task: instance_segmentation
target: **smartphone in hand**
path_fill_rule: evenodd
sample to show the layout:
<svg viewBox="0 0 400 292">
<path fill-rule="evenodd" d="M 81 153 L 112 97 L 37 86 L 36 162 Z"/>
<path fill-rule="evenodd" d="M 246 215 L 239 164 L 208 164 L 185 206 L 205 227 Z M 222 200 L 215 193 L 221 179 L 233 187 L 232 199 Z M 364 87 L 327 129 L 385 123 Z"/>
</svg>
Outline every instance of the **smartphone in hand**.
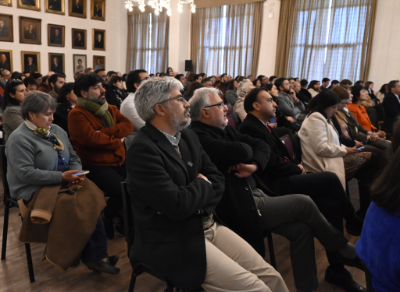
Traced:
<svg viewBox="0 0 400 292">
<path fill-rule="evenodd" d="M 81 171 L 83 172 L 76 173 L 73 175 L 78 176 L 82 176 L 87 174 L 91 171 Z"/>
</svg>

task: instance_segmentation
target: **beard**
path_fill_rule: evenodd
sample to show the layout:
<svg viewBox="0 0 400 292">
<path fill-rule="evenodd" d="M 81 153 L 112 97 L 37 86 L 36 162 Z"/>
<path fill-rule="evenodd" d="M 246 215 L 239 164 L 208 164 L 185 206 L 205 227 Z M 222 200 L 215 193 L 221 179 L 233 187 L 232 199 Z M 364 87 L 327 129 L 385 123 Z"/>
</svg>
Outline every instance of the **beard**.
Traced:
<svg viewBox="0 0 400 292">
<path fill-rule="evenodd" d="M 191 122 L 191 118 L 189 116 L 189 118 L 185 123 L 184 121 L 186 117 L 187 113 L 189 113 L 190 109 L 188 108 L 187 108 L 184 113 L 182 117 L 178 117 L 176 113 L 177 112 L 172 112 L 171 115 L 170 121 L 171 123 L 178 131 L 188 127 L 189 126 Z"/>
<path fill-rule="evenodd" d="M 54 89 L 57 94 L 59 94 L 61 87 L 58 87 L 55 83 L 54 85 Z"/>
<path fill-rule="evenodd" d="M 105 95 L 104 92 L 103 94 L 99 96 L 99 98 L 97 98 L 94 97 L 90 95 L 88 95 L 87 99 L 96 103 L 100 105 L 103 105 L 106 101 L 106 99 L 99 99 L 102 97 L 106 96 Z"/>
</svg>

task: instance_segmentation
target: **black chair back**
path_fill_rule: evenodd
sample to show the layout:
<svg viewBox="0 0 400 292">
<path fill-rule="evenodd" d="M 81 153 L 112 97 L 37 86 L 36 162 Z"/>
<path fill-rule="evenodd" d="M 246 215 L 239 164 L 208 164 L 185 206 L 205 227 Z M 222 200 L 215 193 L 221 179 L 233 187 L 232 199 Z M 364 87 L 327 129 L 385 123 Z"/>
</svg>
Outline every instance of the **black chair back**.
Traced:
<svg viewBox="0 0 400 292">
<path fill-rule="evenodd" d="M 128 191 L 126 182 L 122 182 L 121 184 L 122 188 L 123 209 L 124 225 L 125 239 L 127 243 L 128 247 L 128 255 L 129 253 L 129 249 L 132 245 L 134 238 L 134 218 L 132 204 Z"/>
<path fill-rule="evenodd" d="M 290 135 L 285 135 L 282 137 L 280 137 L 280 139 L 287 149 L 288 152 L 291 159 L 295 158 L 294 157 L 294 148 L 291 140 L 289 136 Z"/>
<path fill-rule="evenodd" d="M 6 203 L 6 201 L 10 201 L 11 199 L 11 197 L 9 187 L 6 176 L 7 176 L 7 158 L 5 152 L 5 145 L 0 145 L 1 157 L 1 163 L 2 179 L 4 191 L 4 195 L 3 200 L 5 205 Z M 11 200 L 14 201 L 16 200 Z"/>
</svg>

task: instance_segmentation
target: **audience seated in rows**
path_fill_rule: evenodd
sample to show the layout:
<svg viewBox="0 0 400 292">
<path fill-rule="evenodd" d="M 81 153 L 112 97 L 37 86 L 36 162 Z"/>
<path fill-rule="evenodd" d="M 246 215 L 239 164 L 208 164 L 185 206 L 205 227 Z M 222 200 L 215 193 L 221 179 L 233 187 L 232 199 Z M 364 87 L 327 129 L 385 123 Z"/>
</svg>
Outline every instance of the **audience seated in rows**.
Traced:
<svg viewBox="0 0 400 292">
<path fill-rule="evenodd" d="M 295 122 L 301 123 L 303 119 L 300 119 L 300 115 L 305 112 L 305 107 L 302 101 L 297 98 L 295 91 L 291 88 L 288 80 L 284 78 L 279 78 L 275 81 L 275 85 L 279 92 L 277 98 L 277 102 L 283 115 L 292 117 Z"/>
<path fill-rule="evenodd" d="M 49 93 L 54 99 L 56 103 L 57 101 L 58 94 L 62 86 L 64 85 L 65 81 L 65 75 L 59 73 L 55 73 L 49 77 L 48 82 L 50 89 L 50 93 Z"/>
<path fill-rule="evenodd" d="M 233 110 L 235 113 L 240 119 L 240 122 L 244 120 L 247 114 L 244 109 L 244 107 L 243 103 L 245 99 L 247 94 L 254 88 L 255 88 L 253 84 L 247 79 L 243 79 L 239 84 L 237 90 L 238 99 L 236 101 L 234 105 Z"/>
<path fill-rule="evenodd" d="M 193 96 L 195 91 L 200 88 L 202 88 L 202 86 L 200 82 L 192 82 L 190 86 L 186 92 L 184 96 L 184 97 L 188 102 L 192 96 Z"/>
<path fill-rule="evenodd" d="M 336 93 L 330 90 L 325 90 L 313 98 L 309 105 L 307 116 L 298 134 L 301 140 L 302 158 L 302 162 L 304 167 L 307 172 L 314 172 L 329 171 L 337 174 L 341 182 L 344 189 L 346 189 L 346 180 L 356 177 L 359 181 L 360 208 L 356 213 L 359 217 L 364 218 L 370 203 L 370 185 L 376 176 L 380 169 L 381 165 L 376 155 L 370 152 L 363 152 L 355 147 L 347 147 L 341 144 L 339 140 L 338 134 L 334 127 L 331 119 L 337 110 L 340 99 Z"/>
<path fill-rule="evenodd" d="M 312 80 L 309 84 L 307 89 L 311 95 L 312 99 L 313 98 L 318 94 L 321 92 L 320 82 L 317 80 Z"/>
<path fill-rule="evenodd" d="M 49 261 L 64 271 L 81 260 L 91 270 L 113 274 L 119 274 L 119 268 L 114 267 L 119 256 L 109 258 L 107 252 L 107 242 L 100 213 L 106 204 L 101 191 L 91 182 L 83 177 L 74 175 L 82 170 L 81 162 L 70 143 L 66 132 L 56 125 L 52 125 L 53 115 L 56 108 L 56 104 L 53 98 L 47 94 L 37 91 L 33 91 L 28 94 L 22 106 L 21 112 L 24 122 L 10 135 L 6 150 L 8 166 L 7 171 L 7 180 L 9 184 L 11 196 L 18 201 L 22 215 L 24 218 L 20 236 L 21 241 L 29 240 L 35 242 L 47 243 L 45 254 Z M 45 220 L 49 225 L 33 224 L 34 218 Z M 68 192 L 67 196 L 56 195 Z M 74 186 L 80 184 L 79 188 Z M 32 220 L 27 219 L 32 216 Z"/>
<path fill-rule="evenodd" d="M 345 107 L 352 102 L 352 96 L 350 91 L 341 86 L 339 86 L 332 89 L 340 98 L 340 102 L 338 105 L 338 109 L 332 118 L 333 123 L 339 134 L 339 139 L 342 144 L 348 147 L 365 147 L 361 150 L 364 152 L 371 152 L 376 154 L 383 167 L 386 166 L 393 154 L 393 147 L 391 142 L 379 137 L 378 133 L 374 133 L 367 130 L 359 124 L 351 112 Z"/>
<path fill-rule="evenodd" d="M 271 155 L 271 149 L 265 142 L 240 133 L 228 126 L 226 116 L 227 108 L 223 103 L 218 91 L 214 89 L 199 89 L 190 101 L 190 109 L 192 121 L 190 127 L 198 136 L 204 150 L 218 169 L 225 177 L 225 191 L 216 209 L 219 218 L 230 228 L 248 242 L 262 257 L 265 253 L 263 234 L 263 230 L 270 230 L 287 238 L 291 241 L 291 254 L 296 288 L 302 291 L 314 291 L 318 286 L 314 247 L 314 235 L 329 251 L 338 251 L 342 256 L 347 255 L 356 262 L 355 249 L 335 227 L 329 224 L 309 197 L 301 195 L 278 196 L 269 190 L 259 175 L 264 172 L 268 164 L 268 160 Z M 268 95 L 264 89 L 254 89 L 246 96 L 245 105 L 250 97 L 261 90 L 264 94 L 263 99 Z M 353 208 L 351 216 L 355 219 Z"/>
<path fill-rule="evenodd" d="M 125 91 L 123 87 L 123 82 L 121 77 L 117 75 L 113 75 L 109 80 L 108 86 L 106 86 L 106 99 L 108 103 L 108 104 L 116 106 L 119 111 L 122 103 L 128 95 Z"/>
<path fill-rule="evenodd" d="M 32 77 L 27 77 L 29 78 L 25 78 L 23 82 L 26 88 L 27 93 L 28 92 L 32 91 L 37 90 L 38 87 L 35 81 Z"/>
<path fill-rule="evenodd" d="M 330 79 L 325 77 L 325 78 L 322 79 L 322 85 L 320 87 L 321 90 L 329 89 L 328 88 L 331 80 Z"/>
<path fill-rule="evenodd" d="M 54 114 L 54 119 L 53 123 L 57 125 L 63 129 L 67 133 L 69 138 L 68 121 L 68 116 L 70 112 L 77 104 L 77 97 L 74 91 L 74 83 L 65 83 L 61 88 L 58 95 L 57 100 L 57 106 L 56 110 Z"/>
<path fill-rule="evenodd" d="M 17 79 L 14 79 L 7 83 L 4 97 L 3 120 L 3 125 L 4 137 L 5 143 L 13 131 L 19 127 L 19 125 L 23 123 L 23 120 L 21 112 L 21 105 L 24 100 L 27 93 L 26 88 L 22 81 Z"/>
<path fill-rule="evenodd" d="M 233 106 L 234 106 L 238 98 L 237 90 L 238 88 L 238 83 L 242 81 L 240 81 L 232 80 L 228 82 L 228 85 L 226 93 L 226 101 Z"/>
<path fill-rule="evenodd" d="M 182 86 L 180 82 L 172 78 L 154 78 L 142 83 L 135 95 L 135 104 L 140 117 L 147 123 L 135 137 L 128 151 L 127 166 L 128 170 L 127 185 L 133 204 L 136 225 L 134 242 L 130 249 L 130 259 L 140 261 L 164 276 L 181 289 L 194 289 L 201 285 L 206 291 L 280 291 L 284 292 L 288 290 L 281 276 L 245 241 L 217 220 L 214 211 L 224 193 L 224 178 L 202 149 L 194 133 L 184 128 L 190 124 L 189 105 L 180 93 Z M 209 91 L 214 89 L 204 88 L 197 91 L 205 90 Z"/>
<path fill-rule="evenodd" d="M 133 130 L 132 123 L 124 116 L 119 111 L 116 107 L 107 103 L 105 97 L 105 91 L 102 85 L 103 81 L 101 77 L 95 73 L 84 74 L 77 79 L 74 86 L 74 92 L 77 96 L 77 104 L 70 112 L 68 118 L 68 127 L 71 140 L 74 147 L 81 160 L 84 169 L 91 172 L 86 176 L 91 180 L 108 196 L 107 206 L 104 210 L 103 215 L 104 226 L 108 238 L 114 238 L 114 226 L 113 218 L 118 217 L 121 224 L 122 220 L 120 213 L 122 212 L 122 193 L 121 182 L 125 181 L 126 177 L 126 167 L 125 160 L 126 152 L 124 144 L 124 140 Z M 124 234 L 123 228 L 122 224 L 116 226 L 118 233 Z"/>
<path fill-rule="evenodd" d="M 384 99 L 382 104 L 385 112 L 385 125 L 389 133 L 393 133 L 393 126 L 397 119 L 400 114 L 400 82 L 397 80 L 393 80 L 395 81 L 390 81 L 387 86 L 387 92 Z"/>
</svg>

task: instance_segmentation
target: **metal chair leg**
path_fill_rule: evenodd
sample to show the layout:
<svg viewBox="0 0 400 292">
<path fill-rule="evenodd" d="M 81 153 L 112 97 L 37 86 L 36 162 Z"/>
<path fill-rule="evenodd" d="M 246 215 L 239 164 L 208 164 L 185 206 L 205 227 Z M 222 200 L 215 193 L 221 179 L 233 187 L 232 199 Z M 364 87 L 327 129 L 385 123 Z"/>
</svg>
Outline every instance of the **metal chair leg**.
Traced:
<svg viewBox="0 0 400 292">
<path fill-rule="evenodd" d="M 7 238 L 8 232 L 9 214 L 9 209 L 10 207 L 8 202 L 6 202 L 5 206 L 4 219 L 3 232 L 2 247 L 2 251 L 1 260 L 7 259 L 6 258 Z"/>
<path fill-rule="evenodd" d="M 136 279 L 137 276 L 135 271 L 132 271 L 132 273 L 129 287 L 128 292 L 133 292 L 134 290 Z"/>
<path fill-rule="evenodd" d="M 27 260 L 28 269 L 30 281 L 31 283 L 35 282 L 33 266 L 31 252 L 30 245 L 29 243 L 25 243 L 26 256 Z"/>
<path fill-rule="evenodd" d="M 274 247 L 273 243 L 272 234 L 269 232 L 267 236 L 268 242 L 269 251 L 271 264 L 275 269 L 277 269 L 276 260 L 274 251 Z"/>
</svg>

